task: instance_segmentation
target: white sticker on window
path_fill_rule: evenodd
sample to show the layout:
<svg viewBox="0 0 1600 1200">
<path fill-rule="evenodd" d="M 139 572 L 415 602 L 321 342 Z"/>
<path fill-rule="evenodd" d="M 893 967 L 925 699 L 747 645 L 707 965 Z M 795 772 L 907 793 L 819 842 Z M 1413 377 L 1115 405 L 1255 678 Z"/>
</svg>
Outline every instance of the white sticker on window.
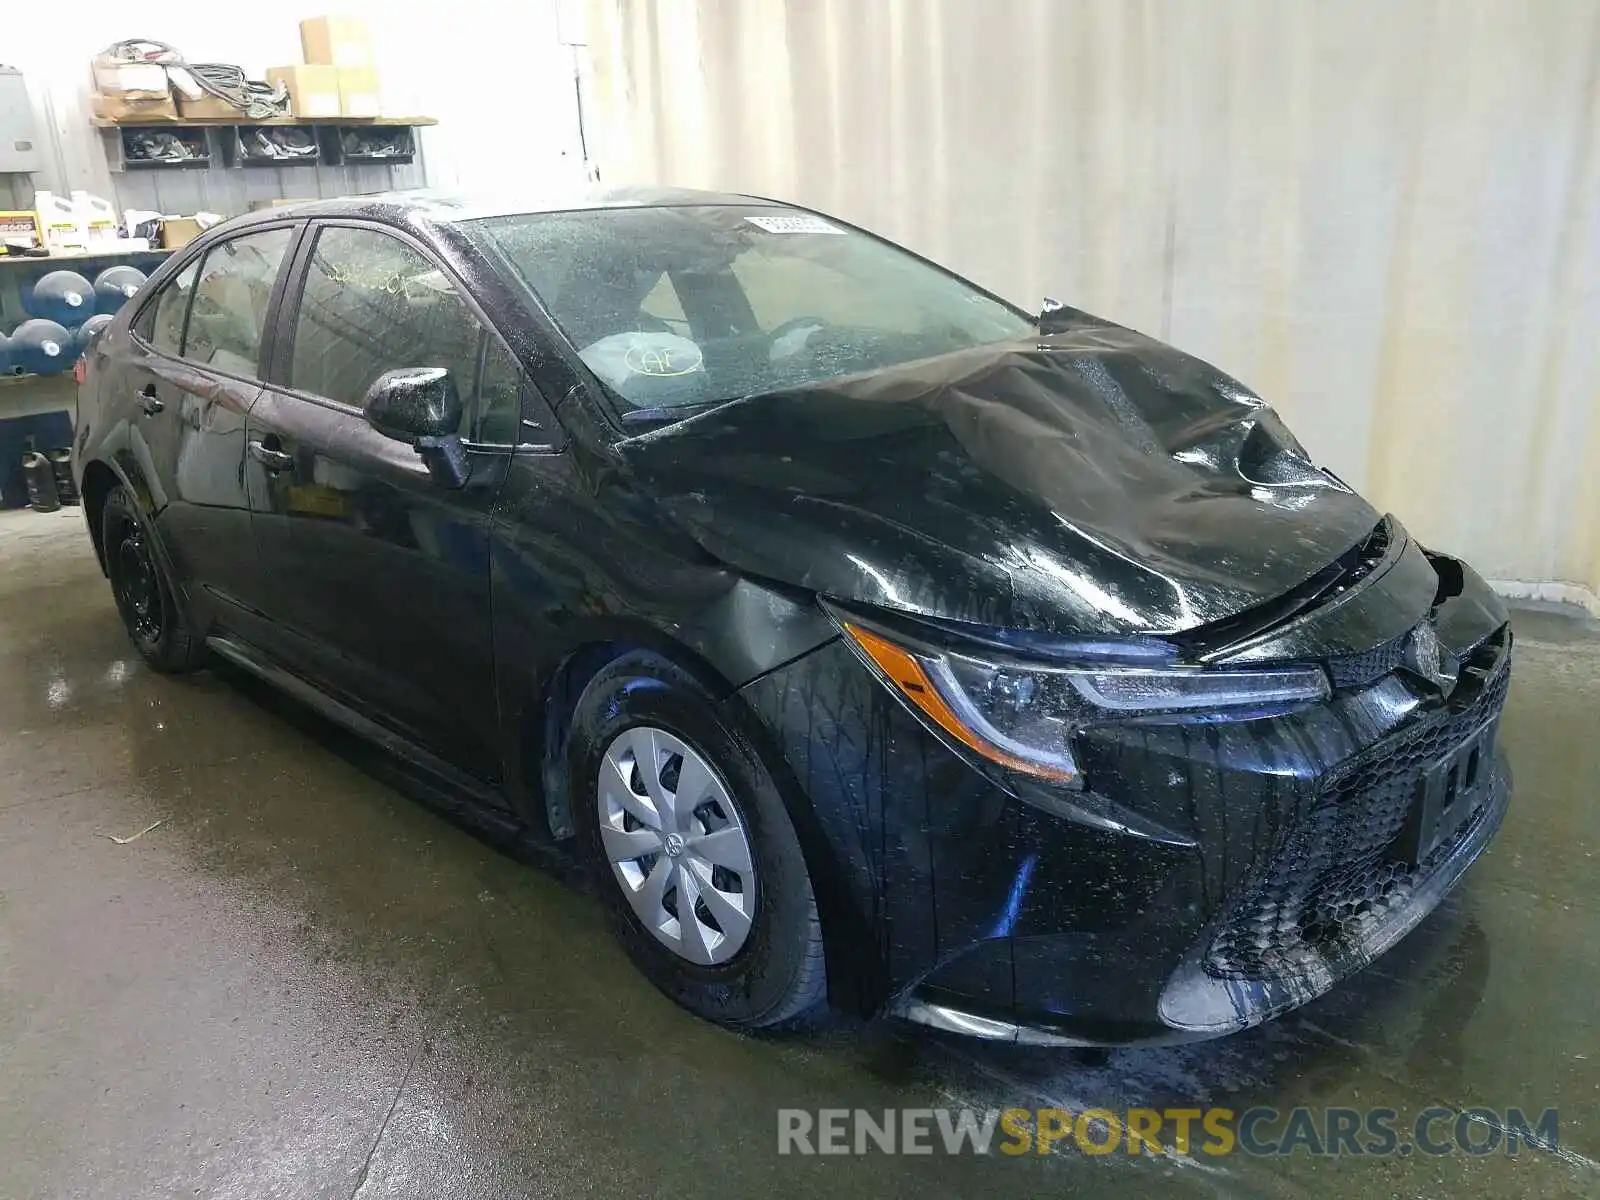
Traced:
<svg viewBox="0 0 1600 1200">
<path fill-rule="evenodd" d="M 771 233 L 794 233 L 843 234 L 845 231 L 816 216 L 808 215 L 789 215 L 787 216 L 749 216 L 745 220 Z"/>
</svg>

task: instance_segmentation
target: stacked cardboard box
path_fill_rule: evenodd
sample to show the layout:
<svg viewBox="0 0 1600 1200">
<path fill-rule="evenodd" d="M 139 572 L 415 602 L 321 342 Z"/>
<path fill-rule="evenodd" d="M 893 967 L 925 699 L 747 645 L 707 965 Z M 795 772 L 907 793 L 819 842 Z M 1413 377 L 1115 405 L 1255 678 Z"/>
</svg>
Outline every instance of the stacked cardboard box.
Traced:
<svg viewBox="0 0 1600 1200">
<path fill-rule="evenodd" d="M 158 122 L 175 120 L 179 114 L 170 93 L 162 98 L 131 98 L 121 93 L 103 94 L 97 92 L 91 96 L 91 107 L 94 116 L 104 120 L 131 123 L 142 121 Z"/>
<path fill-rule="evenodd" d="M 299 22 L 304 62 L 267 70 L 267 81 L 284 84 L 290 94 L 290 113 L 299 119 L 326 120 L 342 117 L 369 119 L 382 115 L 379 81 L 364 20 L 347 16 L 319 16 Z M 96 117 L 124 122 L 238 117 L 238 109 L 210 95 L 180 95 L 174 100 L 166 67 L 159 63 L 122 61 L 103 55 L 93 61 L 95 89 L 93 108 Z"/>
<path fill-rule="evenodd" d="M 196 99 L 192 99 L 180 93 L 176 97 L 178 116 L 187 119 L 218 119 L 242 121 L 246 119 L 240 109 L 227 101 L 208 93 Z"/>
<path fill-rule="evenodd" d="M 94 90 L 91 100 L 92 111 L 97 118 L 120 121 L 147 120 L 158 121 L 175 119 L 177 115 L 165 67 L 159 63 L 127 62 L 101 55 L 91 62 Z"/>
<path fill-rule="evenodd" d="M 351 68 L 370 68 L 373 64 L 368 31 L 365 22 L 361 18 L 346 16 L 320 16 L 301 20 L 300 28 L 303 57 L 306 63 Z"/>
<path fill-rule="evenodd" d="M 354 118 L 371 118 L 381 115 L 378 74 L 374 66 L 369 35 L 365 22 L 358 18 L 346 16 L 321 16 L 303 20 L 300 25 L 303 56 L 306 64 L 331 70 L 339 98 L 339 115 Z"/>
<path fill-rule="evenodd" d="M 341 115 L 338 74 L 334 68 L 323 65 L 297 64 L 267 69 L 266 76 L 268 83 L 283 83 L 289 91 L 291 114 L 298 118 L 317 119 L 335 118 Z"/>
<path fill-rule="evenodd" d="M 128 100 L 155 100 L 170 99 L 170 86 L 165 66 L 159 63 L 123 61 L 107 56 L 100 56 L 91 61 L 95 92 L 105 97 L 116 97 Z"/>
<path fill-rule="evenodd" d="M 337 71 L 342 115 L 355 118 L 376 118 L 382 113 L 377 73 L 374 68 L 340 67 Z"/>
</svg>

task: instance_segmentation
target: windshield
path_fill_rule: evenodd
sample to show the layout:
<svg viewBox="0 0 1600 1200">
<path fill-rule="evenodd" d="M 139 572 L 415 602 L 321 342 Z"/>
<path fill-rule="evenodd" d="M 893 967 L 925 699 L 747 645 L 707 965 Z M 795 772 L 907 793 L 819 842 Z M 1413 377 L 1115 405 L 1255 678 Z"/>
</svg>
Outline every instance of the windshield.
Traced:
<svg viewBox="0 0 1600 1200">
<path fill-rule="evenodd" d="M 619 418 L 626 424 L 675 420 L 732 399 L 781 390 L 1028 335 L 1033 324 L 992 297 L 884 242 L 813 215 L 779 207 L 734 205 L 586 210 L 478 219 L 468 223 L 484 233 L 609 390 Z"/>
</svg>

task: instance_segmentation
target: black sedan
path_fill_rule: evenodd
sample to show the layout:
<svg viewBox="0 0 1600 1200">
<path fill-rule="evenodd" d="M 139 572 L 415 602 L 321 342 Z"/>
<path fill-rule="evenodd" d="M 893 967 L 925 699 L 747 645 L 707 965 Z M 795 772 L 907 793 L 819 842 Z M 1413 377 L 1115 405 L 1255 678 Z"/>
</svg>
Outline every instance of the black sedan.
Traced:
<svg viewBox="0 0 1600 1200">
<path fill-rule="evenodd" d="M 191 671 L 213 655 L 266 678 L 391 750 L 409 769 L 593 867 L 623 945 L 651 980 L 695 1013 L 746 1029 L 784 1023 L 825 1002 L 979 1036 L 1068 1045 L 1179 1041 L 1246 1028 L 1318 994 L 1395 943 L 1452 887 L 1499 827 L 1510 785 L 1495 736 L 1512 648 L 1505 610 L 1469 566 L 1428 549 L 1311 460 L 1269 407 L 1220 371 L 1124 327 L 1058 304 L 1032 316 L 904 250 L 831 217 L 744 196 L 636 191 L 498 208 L 421 194 L 320 202 L 228 221 L 172 257 L 90 348 L 74 449 L 89 530 L 131 637 L 156 670 Z"/>
</svg>

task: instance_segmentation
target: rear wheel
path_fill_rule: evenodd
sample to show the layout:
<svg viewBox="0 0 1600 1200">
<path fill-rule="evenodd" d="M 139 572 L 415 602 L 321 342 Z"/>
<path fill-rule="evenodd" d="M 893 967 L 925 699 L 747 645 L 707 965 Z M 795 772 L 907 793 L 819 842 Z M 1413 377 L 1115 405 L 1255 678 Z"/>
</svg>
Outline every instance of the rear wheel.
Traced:
<svg viewBox="0 0 1600 1200">
<path fill-rule="evenodd" d="M 823 947 L 817 911 L 801 848 L 772 777 L 752 741 L 691 676 L 657 656 L 638 654 L 618 659 L 590 682 L 577 704 L 570 743 L 575 812 L 618 937 L 634 961 L 660 989 L 692 1011 L 719 1023 L 748 1028 L 773 1026 L 820 1004 L 824 990 Z"/>
<path fill-rule="evenodd" d="M 150 666 L 167 674 L 197 669 L 205 659 L 204 641 L 195 632 L 177 602 L 133 493 L 120 484 L 107 495 L 101 515 L 102 547 L 116 605 L 131 639 Z"/>
</svg>

